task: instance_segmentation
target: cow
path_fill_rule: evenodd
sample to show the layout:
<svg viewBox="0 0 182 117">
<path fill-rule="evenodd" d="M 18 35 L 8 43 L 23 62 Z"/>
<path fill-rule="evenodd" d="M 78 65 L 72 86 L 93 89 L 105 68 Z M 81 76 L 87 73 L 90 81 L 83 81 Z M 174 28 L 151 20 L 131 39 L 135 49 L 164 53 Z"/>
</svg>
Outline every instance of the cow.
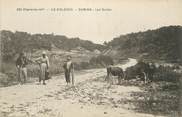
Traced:
<svg viewBox="0 0 182 117">
<path fill-rule="evenodd" d="M 118 76 L 118 84 L 122 84 L 121 83 L 122 78 L 124 78 L 124 73 L 123 69 L 119 67 L 118 67 L 111 66 L 107 67 L 107 75 L 105 79 L 106 80 L 110 80 L 110 76 Z"/>
</svg>

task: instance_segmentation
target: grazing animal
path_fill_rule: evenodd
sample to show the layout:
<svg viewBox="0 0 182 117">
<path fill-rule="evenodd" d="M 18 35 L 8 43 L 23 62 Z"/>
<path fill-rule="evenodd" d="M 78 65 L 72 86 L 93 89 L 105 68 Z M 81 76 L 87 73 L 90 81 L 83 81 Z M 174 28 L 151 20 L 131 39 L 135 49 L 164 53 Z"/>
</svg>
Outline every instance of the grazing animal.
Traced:
<svg viewBox="0 0 182 117">
<path fill-rule="evenodd" d="M 110 78 L 110 76 L 118 76 L 118 84 L 120 84 L 122 79 L 123 77 L 124 79 L 124 74 L 123 69 L 119 67 L 118 67 L 111 66 L 107 67 L 107 75 L 105 80 L 109 80 Z"/>
</svg>

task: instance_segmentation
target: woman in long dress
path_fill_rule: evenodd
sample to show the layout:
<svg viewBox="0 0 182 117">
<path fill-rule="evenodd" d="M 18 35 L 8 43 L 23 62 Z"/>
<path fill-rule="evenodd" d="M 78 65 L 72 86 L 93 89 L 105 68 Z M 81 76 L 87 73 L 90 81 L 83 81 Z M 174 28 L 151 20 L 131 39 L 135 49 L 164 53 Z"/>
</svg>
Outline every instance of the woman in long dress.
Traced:
<svg viewBox="0 0 182 117">
<path fill-rule="evenodd" d="M 46 52 L 43 52 L 41 57 L 35 60 L 39 63 L 40 70 L 40 74 L 39 78 L 40 77 L 39 81 L 41 84 L 42 79 L 43 81 L 43 85 L 46 85 L 45 80 L 45 75 L 49 68 L 49 60 L 47 56 L 46 57 Z"/>
</svg>

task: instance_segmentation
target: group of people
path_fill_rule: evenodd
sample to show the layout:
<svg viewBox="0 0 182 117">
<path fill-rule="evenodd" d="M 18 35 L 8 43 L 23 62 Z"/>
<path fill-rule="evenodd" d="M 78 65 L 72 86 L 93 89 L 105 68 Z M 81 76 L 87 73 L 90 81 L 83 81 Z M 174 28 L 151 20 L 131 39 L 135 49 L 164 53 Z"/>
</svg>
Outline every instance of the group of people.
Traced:
<svg viewBox="0 0 182 117">
<path fill-rule="evenodd" d="M 45 51 L 43 51 L 42 54 L 42 56 L 34 60 L 31 60 L 27 59 L 27 58 L 23 52 L 19 54 L 19 56 L 16 61 L 16 65 L 18 73 L 18 82 L 21 84 L 23 84 L 27 82 L 27 66 L 29 62 L 30 61 L 39 65 L 39 71 L 40 69 L 39 76 L 39 81 L 40 85 L 42 80 L 43 81 L 43 85 L 46 85 L 45 81 L 47 76 L 49 73 L 49 71 L 50 65 L 48 56 L 47 56 Z M 65 78 L 67 85 L 71 84 L 71 82 L 73 86 L 75 82 L 74 77 L 74 64 L 73 64 L 71 56 L 67 56 L 67 60 L 65 62 L 63 66 L 65 73 Z"/>
</svg>

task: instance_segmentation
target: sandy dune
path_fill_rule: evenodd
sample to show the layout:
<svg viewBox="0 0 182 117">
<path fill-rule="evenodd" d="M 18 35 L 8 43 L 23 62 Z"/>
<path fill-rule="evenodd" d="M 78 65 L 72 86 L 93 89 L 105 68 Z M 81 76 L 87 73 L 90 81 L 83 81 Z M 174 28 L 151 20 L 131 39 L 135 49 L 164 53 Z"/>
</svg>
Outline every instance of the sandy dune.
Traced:
<svg viewBox="0 0 182 117">
<path fill-rule="evenodd" d="M 130 104 L 125 100 L 135 100 L 131 95 L 132 92 L 145 92 L 137 86 L 127 86 L 109 85 L 108 83 L 104 82 L 104 78 L 106 73 L 106 69 L 93 69 L 89 70 L 80 71 L 76 73 L 76 83 L 75 87 L 70 86 L 66 86 L 65 81 L 63 75 L 53 77 L 52 79 L 48 81 L 46 86 L 42 85 L 38 85 L 37 83 L 33 83 L 0 88 L 0 117 L 153 117 L 153 115 L 149 114 L 140 113 L 134 110 L 135 106 Z M 124 69 L 137 63 L 135 59 L 129 59 L 129 62 L 121 66 Z"/>
</svg>

